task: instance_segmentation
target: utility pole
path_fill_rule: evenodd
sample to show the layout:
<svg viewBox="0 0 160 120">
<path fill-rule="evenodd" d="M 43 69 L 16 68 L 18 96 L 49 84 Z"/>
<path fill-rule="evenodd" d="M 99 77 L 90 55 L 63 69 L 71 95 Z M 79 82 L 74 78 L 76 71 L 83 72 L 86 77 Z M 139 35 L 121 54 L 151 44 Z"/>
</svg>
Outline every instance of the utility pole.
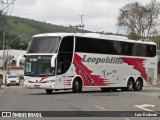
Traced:
<svg viewBox="0 0 160 120">
<path fill-rule="evenodd" d="M 0 0 L 0 30 L 4 31 L 2 33 L 3 50 L 3 84 L 6 85 L 6 81 L 5 77 L 6 75 L 6 63 L 8 59 L 7 57 L 6 59 L 5 52 L 6 52 L 5 49 L 6 49 L 5 45 L 6 41 L 5 37 L 7 29 L 5 28 L 7 28 L 6 25 L 7 20 L 6 22 L 7 16 L 6 18 L 8 11 L 9 13 L 9 9 L 11 5 L 13 6 L 15 1 L 17 0 Z M 10 10 L 11 11 L 10 14 L 12 11 L 12 6 Z"/>
<path fill-rule="evenodd" d="M 81 18 L 81 24 L 77 25 L 70 25 L 69 23 L 69 27 L 78 29 L 79 28 L 83 30 L 84 26 L 85 27 L 83 23 L 83 16 L 85 15 L 79 15 Z"/>
<path fill-rule="evenodd" d="M 8 73 L 9 72 L 8 69 L 8 46 L 16 40 L 22 36 L 25 36 L 25 34 L 21 34 L 14 39 L 6 45 L 5 44 L 5 32 L 3 32 L 3 83 L 6 87 L 6 78 L 5 80 L 6 71 Z M 5 54 L 6 50 L 7 48 L 7 58 L 6 56 L 6 52 Z"/>
<path fill-rule="evenodd" d="M 5 86 L 5 73 L 6 75 L 5 71 L 6 67 L 5 69 L 5 32 L 3 32 L 3 83 Z"/>
<path fill-rule="evenodd" d="M 83 16 L 85 15 L 79 15 L 81 18 L 81 23 L 82 31 L 84 27 L 83 20 Z"/>
</svg>

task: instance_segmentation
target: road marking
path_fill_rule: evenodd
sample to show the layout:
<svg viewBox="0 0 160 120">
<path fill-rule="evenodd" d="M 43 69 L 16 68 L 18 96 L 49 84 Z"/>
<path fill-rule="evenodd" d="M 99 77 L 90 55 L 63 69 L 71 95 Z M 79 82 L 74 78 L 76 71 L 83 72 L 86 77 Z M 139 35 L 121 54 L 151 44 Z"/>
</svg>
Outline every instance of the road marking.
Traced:
<svg viewBox="0 0 160 120">
<path fill-rule="evenodd" d="M 96 107 L 102 110 L 106 110 L 106 109 L 97 105 L 93 105 Z"/>
<path fill-rule="evenodd" d="M 142 109 L 146 111 L 154 111 L 152 110 L 145 108 L 146 107 L 155 107 L 155 105 L 148 104 L 144 104 L 142 105 L 133 105 L 136 107 Z"/>
<path fill-rule="evenodd" d="M 150 96 L 152 97 L 148 97 L 151 98 L 158 98 L 158 96 Z"/>
<path fill-rule="evenodd" d="M 128 118 L 124 118 L 124 120 L 131 120 Z"/>
</svg>

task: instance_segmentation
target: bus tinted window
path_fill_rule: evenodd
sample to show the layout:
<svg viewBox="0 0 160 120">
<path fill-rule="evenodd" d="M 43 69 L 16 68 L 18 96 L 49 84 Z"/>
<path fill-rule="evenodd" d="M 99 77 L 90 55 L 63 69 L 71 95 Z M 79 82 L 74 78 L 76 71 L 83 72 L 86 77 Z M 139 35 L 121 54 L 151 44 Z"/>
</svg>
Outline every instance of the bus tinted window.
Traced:
<svg viewBox="0 0 160 120">
<path fill-rule="evenodd" d="M 154 45 L 147 45 L 147 50 L 146 51 L 147 57 L 152 57 L 156 56 L 156 46 Z"/>
<path fill-rule="evenodd" d="M 79 52 L 86 52 L 90 53 L 91 51 L 91 47 L 90 49 L 91 45 L 91 40 L 88 39 L 90 38 L 86 38 L 78 37 L 76 39 L 76 51 Z"/>
<path fill-rule="evenodd" d="M 131 56 L 132 54 L 132 47 L 133 47 L 132 43 L 124 42 L 122 42 L 122 48 L 123 46 L 122 50 L 122 54 L 120 55 L 124 55 Z"/>
<path fill-rule="evenodd" d="M 115 49 L 117 55 L 119 55 L 123 54 L 123 43 L 118 41 L 114 41 L 113 43 L 115 43 L 113 45 Z"/>
<path fill-rule="evenodd" d="M 75 51 L 78 52 L 94 53 L 105 54 L 118 55 L 135 56 L 148 57 L 152 57 L 156 56 L 156 45 L 151 45 L 139 43 L 135 43 L 119 41 L 105 40 L 101 39 L 85 38 L 81 37 L 77 37 L 76 40 L 76 47 Z"/>
<path fill-rule="evenodd" d="M 65 37 L 62 39 L 62 43 L 61 41 L 59 52 L 73 52 L 73 37 Z"/>
<path fill-rule="evenodd" d="M 77 37 L 76 40 L 76 50 L 74 51 L 78 52 L 82 52 L 93 53 L 108 54 L 115 54 L 117 53 L 115 47 L 113 46 L 113 42 L 111 41 L 96 39 L 91 38 L 87 38 Z"/>
<path fill-rule="evenodd" d="M 98 45 L 100 49 L 101 50 L 97 53 L 108 54 L 117 54 L 117 52 L 114 46 L 112 45 L 114 45 L 113 41 L 103 40 L 97 40 L 99 41 L 99 45 Z"/>
<path fill-rule="evenodd" d="M 63 74 L 68 70 L 71 64 L 73 55 L 73 50 L 74 44 L 73 37 L 71 37 L 67 36 L 69 37 L 64 37 L 62 40 L 61 44 L 60 45 L 58 56 L 57 69 L 57 73 L 58 75 Z"/>
<path fill-rule="evenodd" d="M 140 44 L 139 52 L 140 52 L 142 57 L 143 56 L 151 57 L 152 56 L 147 56 L 147 45 L 143 44 Z"/>
</svg>

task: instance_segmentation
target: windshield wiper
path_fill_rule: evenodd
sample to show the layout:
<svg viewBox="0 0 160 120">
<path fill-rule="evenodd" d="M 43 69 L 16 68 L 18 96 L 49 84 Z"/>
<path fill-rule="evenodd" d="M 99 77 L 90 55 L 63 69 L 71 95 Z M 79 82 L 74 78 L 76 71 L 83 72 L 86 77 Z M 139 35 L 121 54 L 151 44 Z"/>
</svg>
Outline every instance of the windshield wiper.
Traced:
<svg viewBox="0 0 160 120">
<path fill-rule="evenodd" d="M 38 74 L 39 77 L 48 76 L 53 76 L 55 74 L 51 73 L 47 73 L 45 74 Z"/>
</svg>

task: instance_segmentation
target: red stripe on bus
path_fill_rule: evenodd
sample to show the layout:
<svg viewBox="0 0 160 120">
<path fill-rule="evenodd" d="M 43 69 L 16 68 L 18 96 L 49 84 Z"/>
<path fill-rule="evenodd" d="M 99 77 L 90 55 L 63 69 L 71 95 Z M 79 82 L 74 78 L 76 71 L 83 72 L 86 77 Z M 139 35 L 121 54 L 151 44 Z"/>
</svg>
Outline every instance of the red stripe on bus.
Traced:
<svg viewBox="0 0 160 120">
<path fill-rule="evenodd" d="M 83 78 L 84 86 L 107 86 L 111 84 L 115 84 L 113 83 L 105 83 L 108 82 L 107 79 L 103 79 L 100 75 L 95 75 L 91 74 L 93 73 L 93 71 L 88 69 L 82 62 L 82 58 L 77 54 L 75 52 L 74 57 L 74 59 L 73 64 L 74 64 L 76 69 L 76 73 L 82 77 Z"/>
</svg>

